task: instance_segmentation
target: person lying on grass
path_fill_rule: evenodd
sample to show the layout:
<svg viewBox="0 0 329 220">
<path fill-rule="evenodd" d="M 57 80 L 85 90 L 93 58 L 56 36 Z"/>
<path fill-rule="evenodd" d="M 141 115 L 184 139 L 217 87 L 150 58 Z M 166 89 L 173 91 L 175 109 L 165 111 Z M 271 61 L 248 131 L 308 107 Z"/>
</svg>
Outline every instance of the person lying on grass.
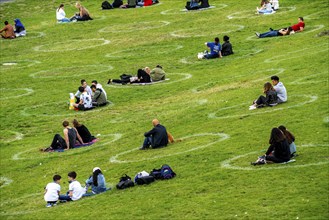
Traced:
<svg viewBox="0 0 329 220">
<path fill-rule="evenodd" d="M 278 101 L 277 94 L 271 83 L 268 82 L 264 84 L 264 87 L 263 92 L 266 96 L 265 98 L 263 95 L 259 96 L 259 98 L 252 103 L 254 104 L 249 107 L 250 110 L 267 106 L 274 106 L 278 104 Z"/>
<path fill-rule="evenodd" d="M 119 77 L 122 79 L 109 79 L 107 83 L 107 84 L 116 83 L 123 84 L 123 85 L 127 84 L 138 83 L 151 83 L 152 81 L 150 74 L 151 71 L 149 67 L 146 67 L 142 69 L 138 69 L 137 74 L 137 76 L 135 76 L 124 74 Z"/>
<path fill-rule="evenodd" d="M 76 139 L 77 140 L 82 144 L 84 144 L 84 143 L 77 130 L 73 126 L 73 128 L 69 126 L 69 123 L 66 119 L 62 124 L 64 128 L 63 130 L 64 136 L 64 138 L 59 135 L 60 134 L 55 134 L 55 135 L 51 144 L 50 147 L 43 149 L 41 149 L 41 151 L 48 152 L 56 150 L 67 150 L 74 147 L 76 143 Z"/>
</svg>

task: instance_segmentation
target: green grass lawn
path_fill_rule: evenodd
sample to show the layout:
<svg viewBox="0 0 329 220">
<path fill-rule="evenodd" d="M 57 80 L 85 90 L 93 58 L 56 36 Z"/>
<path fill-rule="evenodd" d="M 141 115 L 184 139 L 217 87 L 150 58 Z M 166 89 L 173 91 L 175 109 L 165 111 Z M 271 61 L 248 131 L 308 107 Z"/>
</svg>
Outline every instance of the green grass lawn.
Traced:
<svg viewBox="0 0 329 220">
<path fill-rule="evenodd" d="M 195 12 L 181 12 L 185 5 L 184 1 L 163 0 L 160 4 L 145 8 L 101 11 L 100 6 L 102 1 L 81 1 L 95 20 L 81 23 L 56 24 L 55 11 L 60 3 L 64 3 L 67 17 L 74 15 L 74 2 L 23 0 L 14 2 L 0 4 L 1 27 L 5 19 L 12 23 L 14 18 L 20 18 L 28 32 L 26 37 L 13 40 L 1 40 L 0 73 L 1 90 L 0 97 L 1 108 L 0 157 L 0 219 L 134 219 L 329 219 L 329 165 L 328 138 L 329 116 L 328 75 L 328 36 L 317 36 L 329 27 L 328 1 L 293 0 L 280 2 L 281 9 L 276 14 L 264 16 L 254 14 L 259 1 L 209 1 L 216 8 Z M 102 169 L 108 184 L 114 189 L 102 194 L 52 208 L 46 208 L 43 198 L 44 188 L 55 173 L 62 176 L 62 194 L 68 190 L 67 173 L 73 170 L 78 173 L 77 181 L 84 183 L 96 165 Z M 258 166 L 249 165 L 267 150 L 271 128 L 284 124 L 296 137 L 298 155 L 295 163 Z M 61 122 L 65 119 L 71 121 L 75 118 L 85 124 L 94 135 L 100 134 L 100 140 L 90 147 L 75 149 L 61 153 L 40 153 L 38 149 L 48 146 L 56 133 L 62 134 Z M 69 93 L 77 90 L 81 79 L 86 79 L 89 84 L 95 79 L 103 85 L 112 104 L 106 107 L 86 112 L 68 110 Z M 148 171 L 168 163 L 178 175 L 172 180 L 156 182 L 146 186 L 139 186 L 121 191 L 114 188 L 122 174 L 133 176 L 143 170 Z M 161 83 L 145 86 L 106 85 L 109 78 L 117 78 L 124 73 L 136 74 L 138 68 L 147 66 L 154 67 L 158 64 L 162 65 L 169 79 Z M 262 92 L 263 85 L 273 75 L 278 75 L 288 90 L 288 102 L 279 106 L 248 111 L 248 107 Z M 137 151 L 143 140 L 143 133 L 151 128 L 152 118 L 158 118 L 175 137 L 184 140 L 159 150 Z M 228 34 L 236 54 L 222 59 L 210 60 L 197 60 L 197 53 L 207 49 L 203 44 L 217 36 L 221 39 Z M 291 36 L 257 39 L 254 32 L 266 32 L 270 28 L 286 27 L 297 22 L 298 16 L 303 16 L 306 24 L 305 31 Z M 17 65 L 4 65 L 12 61 Z"/>
</svg>

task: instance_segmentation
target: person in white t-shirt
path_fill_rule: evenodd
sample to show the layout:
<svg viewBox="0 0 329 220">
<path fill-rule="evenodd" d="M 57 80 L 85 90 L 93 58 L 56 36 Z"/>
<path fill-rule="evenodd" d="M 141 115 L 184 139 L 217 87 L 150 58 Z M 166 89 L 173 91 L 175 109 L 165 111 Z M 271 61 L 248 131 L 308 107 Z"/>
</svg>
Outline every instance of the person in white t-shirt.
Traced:
<svg viewBox="0 0 329 220">
<path fill-rule="evenodd" d="M 64 4 L 60 4 L 60 5 L 56 11 L 56 18 L 58 22 L 70 22 L 70 19 L 68 18 L 66 18 L 66 14 L 64 10 Z"/>
<path fill-rule="evenodd" d="M 79 92 L 81 92 L 80 99 L 79 103 L 74 104 L 72 105 L 80 110 L 88 110 L 92 108 L 93 107 L 92 105 L 92 101 L 91 94 L 87 92 L 85 88 L 81 86 L 79 88 Z"/>
<path fill-rule="evenodd" d="M 86 81 L 87 80 L 83 79 L 81 81 L 81 86 L 91 95 L 92 95 L 92 91 L 90 87 L 91 86 L 88 86 Z M 76 99 L 76 103 L 79 103 L 80 101 L 80 97 L 82 92 L 79 91 L 79 87 L 78 90 L 75 94 Z"/>
<path fill-rule="evenodd" d="M 45 188 L 44 199 L 47 203 L 46 207 L 51 207 L 57 204 L 55 203 L 58 201 L 61 188 L 60 185 L 61 176 L 59 175 L 54 175 L 53 178 L 53 182 L 47 184 L 47 185 Z"/>
<path fill-rule="evenodd" d="M 279 82 L 279 77 L 277 76 L 272 76 L 271 79 L 273 87 L 277 93 L 278 101 L 278 103 L 282 103 L 287 102 L 287 92 L 285 87 L 282 82 Z"/>
<path fill-rule="evenodd" d="M 68 195 L 60 195 L 59 198 L 60 201 L 74 201 L 78 200 L 86 193 L 86 189 L 82 187 L 80 183 L 76 180 L 76 177 L 77 175 L 75 171 L 71 171 L 73 172 L 68 173 L 68 179 L 70 183 L 69 186 L 69 190 L 67 194 Z"/>
</svg>

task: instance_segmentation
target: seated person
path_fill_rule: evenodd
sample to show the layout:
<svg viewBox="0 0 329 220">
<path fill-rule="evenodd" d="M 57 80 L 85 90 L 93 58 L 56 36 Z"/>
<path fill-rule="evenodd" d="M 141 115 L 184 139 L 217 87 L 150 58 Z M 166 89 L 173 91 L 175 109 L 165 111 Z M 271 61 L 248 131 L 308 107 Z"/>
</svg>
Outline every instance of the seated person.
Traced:
<svg viewBox="0 0 329 220">
<path fill-rule="evenodd" d="M 64 4 L 60 4 L 60 5 L 56 11 L 56 18 L 58 22 L 69 22 L 72 21 L 68 18 L 66 18 L 66 14 L 64 10 Z"/>
<path fill-rule="evenodd" d="M 17 18 L 14 20 L 15 24 L 15 32 L 14 30 L 16 37 L 26 36 L 26 31 L 24 26 L 21 22 L 20 19 Z"/>
<path fill-rule="evenodd" d="M 105 94 L 107 100 L 107 94 L 105 90 L 100 83 L 97 82 L 97 80 L 93 80 L 92 82 L 93 83 L 91 84 L 96 86 L 96 89 L 101 89 L 104 94 Z"/>
<path fill-rule="evenodd" d="M 93 194 L 97 194 L 110 190 L 106 188 L 106 183 L 104 175 L 103 175 L 101 170 L 99 167 L 95 167 L 94 169 L 93 167 L 93 172 L 91 176 L 86 180 L 86 189 L 87 191 L 90 186 Z"/>
<path fill-rule="evenodd" d="M 4 28 L 0 30 L 0 33 L 5 32 L 5 34 L 1 34 L 1 37 L 5 39 L 14 39 L 16 36 L 14 32 L 14 30 L 13 26 L 8 23 L 8 21 L 6 21 L 4 22 L 5 26 Z"/>
<path fill-rule="evenodd" d="M 256 108 L 259 108 L 267 106 L 273 106 L 278 104 L 278 101 L 277 94 L 271 83 L 268 82 L 264 84 L 264 88 L 263 93 L 266 94 L 266 97 L 262 96 L 262 95 L 255 101 L 254 101 L 253 105 L 249 106 L 250 110 L 252 110 Z"/>
<path fill-rule="evenodd" d="M 189 3 L 189 0 L 186 4 L 185 8 L 188 10 L 197 10 L 201 8 L 206 8 L 210 7 L 208 0 L 191 0 Z M 201 3 L 199 6 L 200 1 Z"/>
<path fill-rule="evenodd" d="M 40 150 L 43 151 L 49 151 L 61 149 L 67 149 L 74 148 L 77 139 L 81 144 L 85 144 L 84 143 L 76 128 L 72 127 L 74 128 L 69 127 L 69 122 L 65 120 L 62 124 L 64 128 L 63 132 L 64 134 L 64 138 L 63 138 L 58 134 L 55 135 L 51 144 L 50 147 L 43 149 Z"/>
<path fill-rule="evenodd" d="M 153 4 L 153 0 L 144 0 L 144 6 L 151 6 Z"/>
<path fill-rule="evenodd" d="M 166 74 L 162 67 L 163 66 L 157 65 L 150 73 L 151 78 L 152 82 L 156 82 L 158 81 L 165 80 L 165 74 Z"/>
<path fill-rule="evenodd" d="M 75 5 L 75 7 L 80 11 L 74 15 L 70 20 L 73 21 L 84 21 L 93 20 L 90 16 L 89 11 L 79 3 L 77 1 Z"/>
<path fill-rule="evenodd" d="M 122 79 L 109 79 L 107 84 L 114 83 L 119 83 L 123 84 L 132 83 L 151 83 L 151 81 L 150 72 L 151 72 L 149 67 L 145 67 L 144 69 L 138 69 L 137 76 L 133 76 L 124 74 L 119 77 Z"/>
<path fill-rule="evenodd" d="M 292 30 L 292 29 L 290 26 L 288 29 L 272 30 L 268 32 L 262 33 L 261 34 L 257 32 L 256 31 L 256 36 L 259 38 L 273 37 L 280 36 L 290 35 L 290 33 Z"/>
<path fill-rule="evenodd" d="M 81 93 L 79 100 L 80 100 L 79 103 L 77 103 L 73 104 L 74 107 L 80 110 L 88 110 L 93 108 L 92 104 L 92 100 L 91 96 L 86 90 L 84 87 L 80 86 L 79 88 L 79 92 Z"/>
<path fill-rule="evenodd" d="M 221 51 L 222 56 L 227 56 L 233 54 L 234 54 L 231 43 L 229 41 L 229 37 L 225 35 L 223 38 L 224 43 L 223 43 Z"/>
<path fill-rule="evenodd" d="M 94 140 L 95 139 L 97 139 L 93 136 L 92 136 L 87 127 L 82 124 L 80 124 L 75 118 L 72 123 L 73 123 L 74 127 L 78 132 L 84 143 L 88 143 Z"/>
<path fill-rule="evenodd" d="M 127 0 L 127 3 L 120 6 L 120 8 L 135 8 L 136 6 L 136 0 Z"/>
<path fill-rule="evenodd" d="M 287 102 L 287 91 L 283 83 L 279 81 L 279 77 L 275 75 L 273 76 L 271 76 L 272 83 L 273 87 L 275 90 L 277 94 L 278 98 L 278 103 L 282 103 Z"/>
<path fill-rule="evenodd" d="M 205 45 L 210 48 L 210 52 L 209 54 L 207 50 L 205 53 L 204 58 L 207 59 L 220 58 L 222 57 L 221 50 L 221 45 L 218 37 L 217 36 L 214 40 L 214 42 L 206 42 Z"/>
<path fill-rule="evenodd" d="M 81 86 L 86 89 L 87 92 L 91 95 L 92 95 L 92 91 L 91 89 L 87 84 L 86 80 L 82 79 L 81 82 Z M 78 91 L 75 93 L 76 101 L 77 99 L 76 103 L 79 103 L 80 101 L 80 97 L 81 93 L 78 88 Z"/>
<path fill-rule="evenodd" d="M 165 127 L 161 125 L 158 119 L 153 119 L 152 122 L 154 128 L 144 134 L 145 138 L 143 144 L 143 145 L 140 149 L 140 150 L 144 150 L 152 146 L 152 148 L 159 148 L 167 146 L 168 142 L 168 135 Z"/>
<path fill-rule="evenodd" d="M 96 107 L 104 106 L 108 103 L 107 100 L 105 93 L 100 89 L 95 87 L 97 86 L 93 85 L 91 87 L 93 93 L 92 100 L 92 105 Z"/>
<path fill-rule="evenodd" d="M 269 0 L 263 0 L 264 4 L 263 3 L 261 8 L 258 8 L 257 6 L 256 11 L 257 9 L 257 14 L 269 14 L 273 12 L 271 2 L 270 4 Z"/>
<path fill-rule="evenodd" d="M 291 159 L 293 157 L 298 155 L 296 154 L 295 156 L 296 151 L 296 146 L 294 142 L 295 142 L 295 137 L 291 132 L 287 130 L 285 126 L 282 125 L 278 127 L 283 133 L 285 136 L 287 141 L 288 141 L 290 152 L 291 156 L 290 154 Z"/>
<path fill-rule="evenodd" d="M 291 156 L 289 145 L 282 131 L 278 128 L 273 128 L 271 132 L 271 134 L 269 142 L 270 146 L 265 154 L 265 159 L 267 163 L 270 161 L 276 163 L 281 163 L 286 162 L 290 160 L 290 154 Z"/>
</svg>

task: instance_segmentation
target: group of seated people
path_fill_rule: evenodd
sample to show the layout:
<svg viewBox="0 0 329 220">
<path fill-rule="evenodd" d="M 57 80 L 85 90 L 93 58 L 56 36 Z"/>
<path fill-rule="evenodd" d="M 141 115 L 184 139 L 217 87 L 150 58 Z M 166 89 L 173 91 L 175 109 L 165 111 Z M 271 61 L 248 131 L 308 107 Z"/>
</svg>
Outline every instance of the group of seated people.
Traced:
<svg viewBox="0 0 329 220">
<path fill-rule="evenodd" d="M 68 173 L 69 189 L 67 193 L 62 195 L 60 194 L 61 190 L 60 181 L 61 183 L 61 176 L 57 174 L 53 176 L 53 182 L 47 184 L 45 188 L 44 196 L 44 200 L 47 202 L 46 207 L 52 207 L 56 205 L 58 201 L 63 202 L 76 201 L 82 198 L 82 197 L 89 196 L 105 192 L 111 189 L 106 187 L 106 181 L 104 175 L 99 167 L 94 167 L 92 173 L 89 178 L 85 182 L 85 187 L 82 186 L 79 181 L 76 180 L 78 174 L 74 171 Z M 87 193 L 89 188 L 91 188 L 91 193 Z"/>
<path fill-rule="evenodd" d="M 277 76 L 271 76 L 272 84 L 270 82 L 266 82 L 264 85 L 263 92 L 266 96 L 261 95 L 257 100 L 256 99 L 250 107 L 249 105 L 249 110 L 251 110 L 268 106 L 274 106 L 278 104 L 283 103 L 287 101 L 287 92 L 285 87 L 282 82 L 279 82 L 279 77 Z"/>
<path fill-rule="evenodd" d="M 199 53 L 198 56 L 199 59 L 205 59 L 222 58 L 222 56 L 227 56 L 235 53 L 233 51 L 232 45 L 229 40 L 230 39 L 229 37 L 225 35 L 223 38 L 224 42 L 222 46 L 220 43 L 220 41 L 218 37 L 217 36 L 214 40 L 214 42 L 206 42 L 205 44 L 210 50 L 210 52 L 206 51 L 203 53 Z"/>
<path fill-rule="evenodd" d="M 121 8 L 134 8 L 138 7 L 151 6 L 151 5 L 159 3 L 159 1 L 157 0 L 127 0 L 127 3 L 123 3 L 123 1 L 121 0 L 114 0 L 112 4 L 107 1 L 104 1 L 102 4 L 102 9 L 104 10 L 108 9 Z"/>
<path fill-rule="evenodd" d="M 197 10 L 199 9 L 206 8 L 210 7 L 208 0 L 189 0 L 191 1 L 187 1 L 186 4 L 185 8 L 188 10 Z"/>
<path fill-rule="evenodd" d="M 17 37 L 21 37 L 26 36 L 26 31 L 24 26 L 20 20 L 21 19 L 16 18 L 14 21 L 14 27 L 7 21 L 4 22 L 5 27 L 0 30 L 1 36 L 2 38 L 7 39 L 13 39 Z"/>
<path fill-rule="evenodd" d="M 125 85 L 125 84 L 142 83 L 148 83 L 157 82 L 163 80 L 165 80 L 165 76 L 166 74 L 162 67 L 163 66 L 158 65 L 153 69 L 152 70 L 148 67 L 146 67 L 142 69 L 138 69 L 137 74 L 137 76 L 130 75 L 126 74 L 122 74 L 120 77 L 120 79 L 109 79 L 107 84 L 115 83 L 119 83 Z"/>
<path fill-rule="evenodd" d="M 76 2 L 75 7 L 80 11 L 78 12 L 70 18 L 67 18 L 64 9 L 64 4 L 60 4 L 60 5 L 56 10 L 56 18 L 58 22 L 69 22 L 84 21 L 93 20 L 90 16 L 89 11 L 83 6 L 78 2 Z"/>
<path fill-rule="evenodd" d="M 79 86 L 78 90 L 75 94 L 76 102 L 72 105 L 74 106 L 76 110 L 83 110 L 83 111 L 92 109 L 96 107 L 106 106 L 109 102 L 107 99 L 107 94 L 105 90 L 103 89 L 102 85 L 95 80 L 92 81 L 92 84 L 89 88 L 89 86 L 86 81 L 87 80 L 82 79 L 81 82 L 81 86 Z"/>
<path fill-rule="evenodd" d="M 275 12 L 279 9 L 279 1 L 277 0 L 261 0 L 261 6 L 259 9 L 257 6 L 256 11 L 257 11 L 256 14 L 271 14 Z"/>
<path fill-rule="evenodd" d="M 274 29 L 270 28 L 270 31 L 264 33 L 260 33 L 256 32 L 256 36 L 259 38 L 274 37 L 279 36 L 283 36 L 292 34 L 297 32 L 301 32 L 303 31 L 305 27 L 305 23 L 303 17 L 298 17 L 298 23 L 293 25 L 289 27 L 282 28 L 277 30 L 272 30 Z"/>
</svg>

